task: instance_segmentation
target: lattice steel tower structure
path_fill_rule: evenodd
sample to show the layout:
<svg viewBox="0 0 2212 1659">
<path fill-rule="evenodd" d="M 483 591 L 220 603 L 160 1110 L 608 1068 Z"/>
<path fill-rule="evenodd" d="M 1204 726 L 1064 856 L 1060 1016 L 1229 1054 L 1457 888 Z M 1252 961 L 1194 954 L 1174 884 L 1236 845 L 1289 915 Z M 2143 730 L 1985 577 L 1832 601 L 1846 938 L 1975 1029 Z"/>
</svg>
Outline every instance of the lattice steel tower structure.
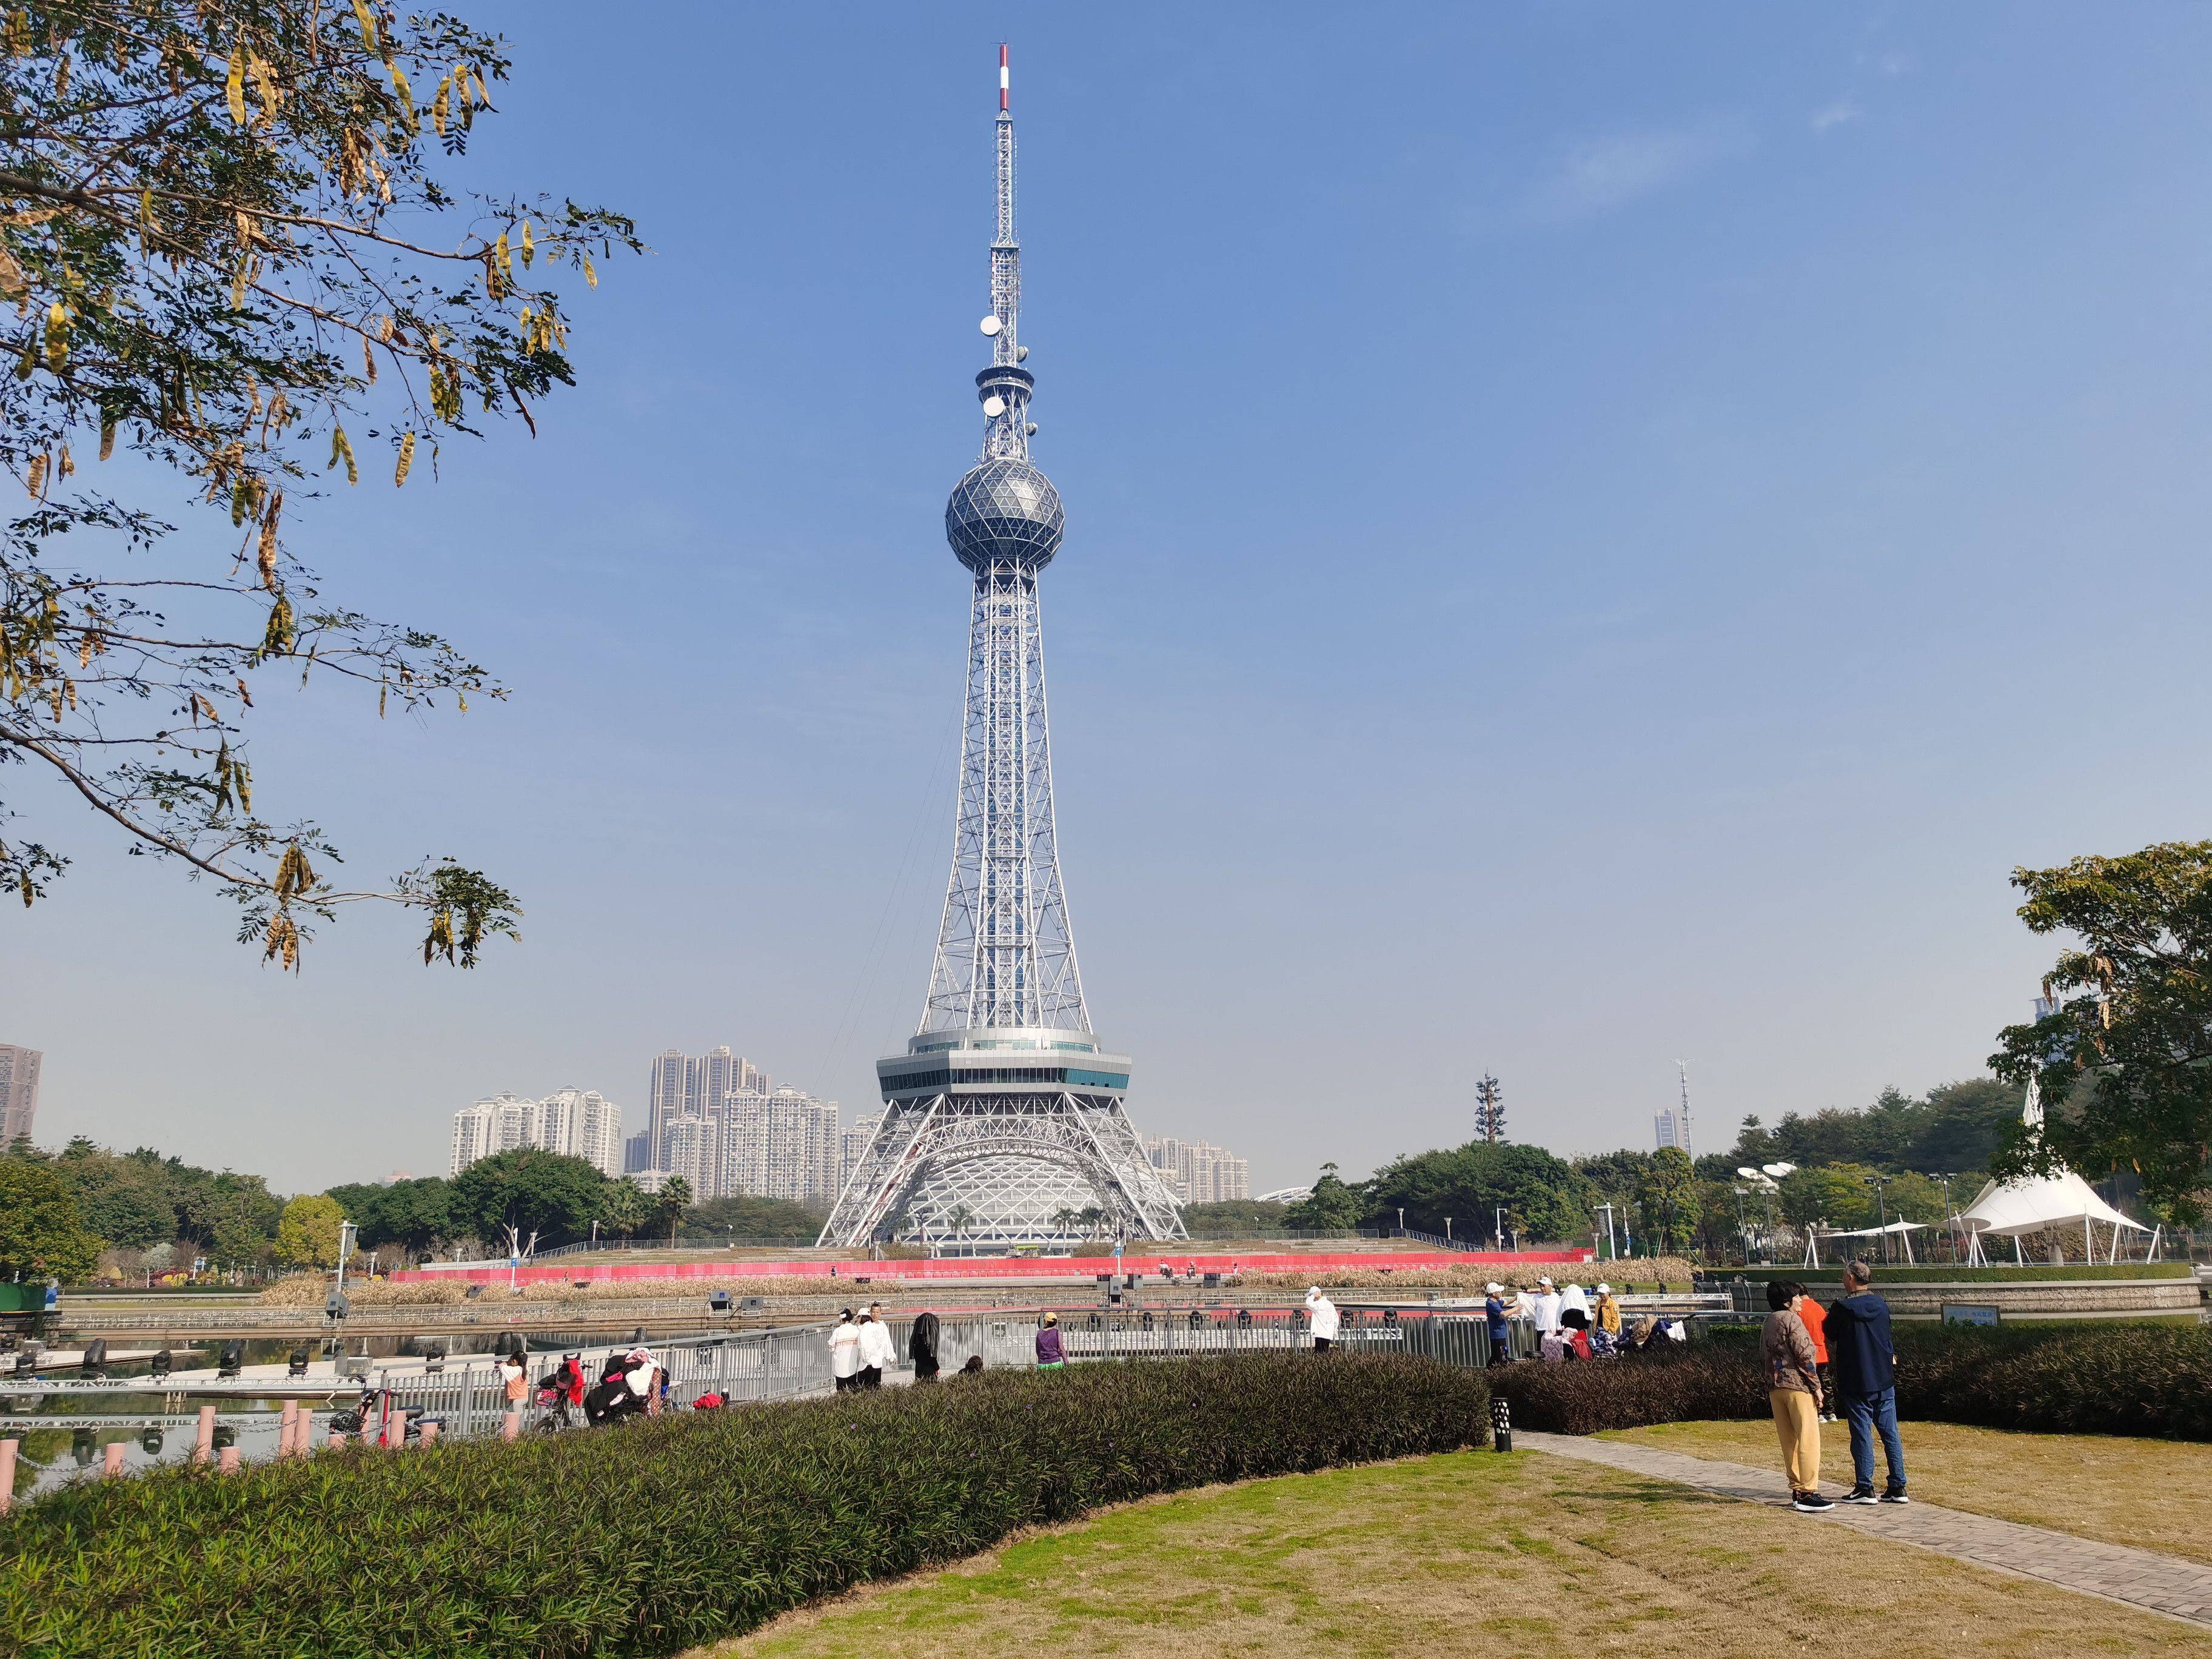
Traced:
<svg viewBox="0 0 2212 1659">
<path fill-rule="evenodd" d="M 1184 1236 L 1176 1201 L 1147 1158 L 1124 1109 L 1131 1060 L 1101 1048 L 1086 1012 L 1056 849 L 1037 579 L 1061 544 L 1065 519 L 1059 492 L 1030 459 L 1031 376 L 1018 338 L 1019 249 L 1015 227 L 1014 147 L 1006 48 L 1001 46 L 996 130 L 997 231 L 990 250 L 992 312 L 981 323 L 993 361 L 975 379 L 986 422 L 980 460 L 953 488 L 945 520 L 951 549 L 973 576 L 963 757 L 952 863 L 933 969 L 919 1029 L 903 1053 L 877 1062 L 885 1114 L 866 1151 L 848 1176 L 821 1243 L 851 1247 L 915 1229 L 931 1243 L 1045 1244 L 1093 1231 L 1152 1240 Z"/>
</svg>

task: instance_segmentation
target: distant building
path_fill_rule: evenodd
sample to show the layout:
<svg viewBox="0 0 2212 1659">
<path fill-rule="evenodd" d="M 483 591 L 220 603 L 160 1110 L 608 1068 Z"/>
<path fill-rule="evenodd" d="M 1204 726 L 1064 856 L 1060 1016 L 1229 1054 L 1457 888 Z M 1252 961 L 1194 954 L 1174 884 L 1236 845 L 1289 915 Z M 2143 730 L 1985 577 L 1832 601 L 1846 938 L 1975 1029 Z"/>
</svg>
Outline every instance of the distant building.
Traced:
<svg viewBox="0 0 2212 1659">
<path fill-rule="evenodd" d="M 851 1126 L 843 1130 L 842 1136 L 842 1152 L 839 1188 L 841 1192 L 863 1159 L 885 1115 L 884 1109 L 860 1114 Z"/>
<path fill-rule="evenodd" d="M 1145 1155 L 1180 1202 L 1188 1204 L 1248 1200 L 1249 1196 L 1249 1162 L 1224 1148 L 1206 1141 L 1187 1142 L 1174 1137 L 1147 1137 L 1143 1139 Z"/>
<path fill-rule="evenodd" d="M 38 1100 L 42 1052 L 11 1044 L 0 1044 L 0 1148 L 31 1136 Z"/>
<path fill-rule="evenodd" d="M 769 1094 L 773 1088 L 769 1077 L 724 1044 L 701 1056 L 689 1056 L 678 1049 L 665 1050 L 652 1063 L 646 1133 L 650 1160 L 636 1167 L 668 1168 L 671 1127 L 685 1116 L 720 1122 L 726 1097 L 736 1093 Z"/>
<path fill-rule="evenodd" d="M 641 1130 L 623 1142 L 622 1174 L 633 1175 L 653 1167 L 651 1140 L 651 1132 L 649 1128 Z"/>
<path fill-rule="evenodd" d="M 665 1050 L 653 1061 L 647 1105 L 647 1127 L 653 1168 L 667 1168 L 665 1157 L 669 1126 L 688 1113 L 690 1060 L 678 1049 Z"/>
<path fill-rule="evenodd" d="M 1688 1152 L 1689 1147 L 1689 1127 L 1684 1113 L 1671 1106 L 1660 1108 L 1655 1115 L 1656 1145 L 1658 1150 L 1674 1149 Z"/>
<path fill-rule="evenodd" d="M 678 1118 L 666 1127 L 666 1153 L 661 1167 L 671 1176 L 682 1176 L 696 1201 L 720 1194 L 718 1164 L 719 1143 L 718 1126 L 710 1119 L 689 1115 Z"/>
<path fill-rule="evenodd" d="M 819 1208 L 833 1200 L 841 1186 L 843 1167 L 837 1103 L 817 1100 L 788 1086 L 769 1092 L 743 1091 L 729 1095 L 725 1101 L 722 1176 L 724 1193 L 781 1199 Z"/>
<path fill-rule="evenodd" d="M 538 1101 L 505 1091 L 455 1112 L 448 1172 L 455 1176 L 483 1157 L 526 1147 L 584 1158 L 606 1175 L 622 1174 L 625 1145 L 621 1135 L 622 1107 L 595 1091 L 580 1090 L 571 1086 Z"/>
</svg>

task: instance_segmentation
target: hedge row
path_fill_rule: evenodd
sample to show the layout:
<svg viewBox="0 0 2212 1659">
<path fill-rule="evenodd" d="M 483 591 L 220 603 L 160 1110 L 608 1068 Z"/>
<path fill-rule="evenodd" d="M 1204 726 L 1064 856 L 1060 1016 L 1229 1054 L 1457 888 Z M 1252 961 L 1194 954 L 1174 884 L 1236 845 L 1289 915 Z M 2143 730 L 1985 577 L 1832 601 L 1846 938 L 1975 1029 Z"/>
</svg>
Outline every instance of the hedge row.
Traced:
<svg viewBox="0 0 2212 1659">
<path fill-rule="evenodd" d="M 0 1525 L 0 1628 L 29 1656 L 236 1659 L 283 1654 L 341 1659 L 412 1652 L 463 1656 L 664 1655 L 743 1632 L 811 1598 L 983 1550 L 1019 1527 L 1067 1520 L 1094 1506 L 1198 1485 L 1456 1449 L 1485 1434 L 1488 1399 L 1481 1376 L 1407 1358 L 1273 1354 L 982 1376 L 921 1388 L 652 1420 L 511 1444 L 459 1443 L 399 1453 L 351 1449 L 223 1477 L 186 1468 L 67 1487 Z"/>
<path fill-rule="evenodd" d="M 2010 1328 L 1898 1326 L 1898 1411 L 1907 1419 L 2057 1433 L 2130 1435 L 2212 1442 L 2212 1328 L 2117 1324 Z M 1676 1352 L 1648 1358 L 1593 1364 L 1521 1364 L 1491 1373 L 1493 1389 L 1510 1401 L 1516 1426 L 1580 1435 L 1674 1421 L 1765 1418 L 1770 1413 L 1753 1332 L 1714 1333 Z"/>
</svg>

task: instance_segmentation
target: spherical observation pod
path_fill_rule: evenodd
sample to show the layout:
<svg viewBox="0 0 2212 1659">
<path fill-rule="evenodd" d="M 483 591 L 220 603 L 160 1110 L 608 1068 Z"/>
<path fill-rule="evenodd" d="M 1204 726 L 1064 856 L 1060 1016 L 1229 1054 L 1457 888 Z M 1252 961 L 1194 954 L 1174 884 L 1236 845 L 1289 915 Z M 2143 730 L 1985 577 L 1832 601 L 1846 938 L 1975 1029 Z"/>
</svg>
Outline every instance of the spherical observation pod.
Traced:
<svg viewBox="0 0 2212 1659">
<path fill-rule="evenodd" d="M 1028 461 L 1011 456 L 988 459 L 968 472 L 956 486 L 947 504 L 945 525 L 948 541 L 963 563 L 979 574 L 994 563 L 1012 563 L 1034 573 L 1050 562 L 1064 535 L 1065 516 L 1059 493 L 1046 476 Z"/>
</svg>

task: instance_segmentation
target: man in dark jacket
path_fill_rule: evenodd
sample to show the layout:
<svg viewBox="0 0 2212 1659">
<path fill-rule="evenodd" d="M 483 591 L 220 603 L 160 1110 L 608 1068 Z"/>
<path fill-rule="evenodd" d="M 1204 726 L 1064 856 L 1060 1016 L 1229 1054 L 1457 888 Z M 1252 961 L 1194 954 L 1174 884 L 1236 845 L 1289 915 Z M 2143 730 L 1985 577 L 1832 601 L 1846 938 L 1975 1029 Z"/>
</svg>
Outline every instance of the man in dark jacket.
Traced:
<svg viewBox="0 0 2212 1659">
<path fill-rule="evenodd" d="M 1844 1297 L 1828 1309 L 1825 1333 L 1835 1389 L 1849 1423 L 1855 1485 L 1843 1501 L 1853 1504 L 1907 1503 L 1906 1480 L 1895 1408 L 1895 1357 L 1887 1304 L 1871 1291 L 1872 1267 L 1863 1261 L 1852 1261 L 1844 1270 Z M 1887 1474 L 1887 1488 L 1879 1499 L 1873 1490 L 1875 1432 L 1881 1434 Z"/>
<path fill-rule="evenodd" d="M 925 1310 L 916 1315 L 910 1328 L 909 1354 L 917 1382 L 935 1382 L 940 1370 L 938 1351 L 939 1321 L 933 1312 Z"/>
</svg>

